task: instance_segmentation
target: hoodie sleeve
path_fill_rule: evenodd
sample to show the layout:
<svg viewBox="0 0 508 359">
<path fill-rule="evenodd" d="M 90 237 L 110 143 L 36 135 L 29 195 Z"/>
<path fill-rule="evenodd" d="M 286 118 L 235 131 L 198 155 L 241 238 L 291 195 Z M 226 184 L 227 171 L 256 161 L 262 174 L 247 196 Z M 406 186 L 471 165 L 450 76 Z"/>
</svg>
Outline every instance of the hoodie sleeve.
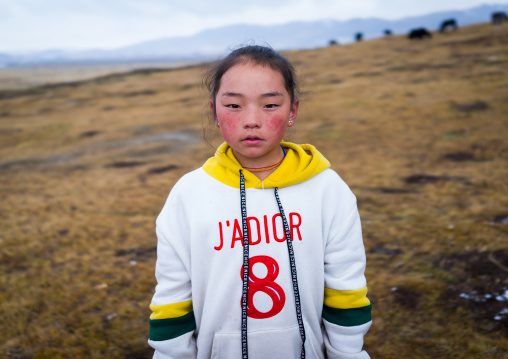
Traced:
<svg viewBox="0 0 508 359">
<path fill-rule="evenodd" d="M 363 349 L 363 338 L 371 324 L 371 304 L 366 295 L 367 291 L 366 280 L 364 274 L 366 263 L 365 251 L 363 243 L 360 219 L 356 204 L 356 199 L 349 189 L 345 196 L 341 196 L 341 202 L 348 198 L 348 210 L 338 210 L 334 216 L 326 247 L 324 260 L 325 266 L 325 286 L 323 312 L 324 334 L 325 345 L 328 358 L 343 359 L 366 359 L 370 357 Z"/>
<path fill-rule="evenodd" d="M 158 240 L 157 251 L 157 259 L 155 271 L 157 285 L 150 306 L 152 313 L 149 320 L 150 329 L 148 342 L 155 350 L 153 358 L 158 359 L 195 359 L 197 354 L 195 339 L 195 332 L 196 326 L 192 304 L 192 299 L 190 274 L 190 245 L 186 239 L 185 215 L 178 204 L 177 196 L 171 194 L 156 222 L 156 232 Z"/>
</svg>

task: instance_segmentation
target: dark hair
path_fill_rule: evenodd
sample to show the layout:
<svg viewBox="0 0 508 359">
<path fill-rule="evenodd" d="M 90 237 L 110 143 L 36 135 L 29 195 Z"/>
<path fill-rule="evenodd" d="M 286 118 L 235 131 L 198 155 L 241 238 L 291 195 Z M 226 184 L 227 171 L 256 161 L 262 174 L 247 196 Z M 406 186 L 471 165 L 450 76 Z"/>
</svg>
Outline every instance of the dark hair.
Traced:
<svg viewBox="0 0 508 359">
<path fill-rule="evenodd" d="M 289 94 L 292 104 L 299 95 L 299 91 L 294 67 L 289 60 L 278 53 L 268 46 L 253 45 L 249 45 L 238 48 L 224 58 L 216 63 L 206 74 L 204 78 L 204 83 L 210 94 L 210 98 L 213 102 L 215 108 L 215 98 L 220 87 L 222 77 L 228 70 L 236 65 L 251 62 L 257 65 L 268 66 L 273 70 L 278 72 L 283 76 L 285 87 Z"/>
</svg>

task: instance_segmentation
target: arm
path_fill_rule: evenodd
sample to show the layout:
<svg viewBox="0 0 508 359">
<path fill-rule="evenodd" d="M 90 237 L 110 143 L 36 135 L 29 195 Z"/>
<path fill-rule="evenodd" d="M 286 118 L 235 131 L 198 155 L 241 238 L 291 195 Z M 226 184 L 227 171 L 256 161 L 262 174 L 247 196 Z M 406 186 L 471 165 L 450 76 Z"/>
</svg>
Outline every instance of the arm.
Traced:
<svg viewBox="0 0 508 359">
<path fill-rule="evenodd" d="M 325 253 L 325 292 L 323 309 L 324 337 L 328 358 L 345 359 L 368 359 L 369 355 L 363 349 L 363 338 L 371 324 L 371 303 L 366 296 L 367 292 L 366 281 L 364 274 L 366 260 L 362 237 L 360 220 L 354 197 L 351 193 L 353 206 L 349 206 L 349 210 L 343 214 L 336 214 L 330 231 Z"/>
<path fill-rule="evenodd" d="M 157 220 L 156 232 L 158 238 L 156 271 L 157 286 L 150 307 L 152 313 L 149 320 L 150 330 L 148 343 L 155 349 L 154 358 L 159 359 L 195 359 L 197 354 L 195 339 L 195 331 L 196 327 L 192 303 L 191 283 L 189 274 L 190 256 L 188 244 L 185 240 L 185 220 L 180 206 L 180 211 L 174 211 L 179 207 L 171 195 Z"/>
</svg>

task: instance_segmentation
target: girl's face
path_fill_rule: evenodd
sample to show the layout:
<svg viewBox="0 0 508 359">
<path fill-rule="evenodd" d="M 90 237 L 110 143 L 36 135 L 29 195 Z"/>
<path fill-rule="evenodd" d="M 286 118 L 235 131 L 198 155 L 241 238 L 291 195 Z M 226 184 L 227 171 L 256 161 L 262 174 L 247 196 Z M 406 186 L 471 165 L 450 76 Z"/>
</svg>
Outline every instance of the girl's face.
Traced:
<svg viewBox="0 0 508 359">
<path fill-rule="evenodd" d="M 225 141 L 230 145 L 237 160 L 245 167 L 260 167 L 272 165 L 282 159 L 282 151 L 279 145 L 287 128 L 293 125 L 297 115 L 299 103 L 296 99 L 292 104 L 290 96 L 284 85 L 283 75 L 269 67 L 249 63 L 236 65 L 225 72 L 221 79 L 221 84 L 215 99 L 215 106 L 211 100 L 211 108 Z"/>
</svg>

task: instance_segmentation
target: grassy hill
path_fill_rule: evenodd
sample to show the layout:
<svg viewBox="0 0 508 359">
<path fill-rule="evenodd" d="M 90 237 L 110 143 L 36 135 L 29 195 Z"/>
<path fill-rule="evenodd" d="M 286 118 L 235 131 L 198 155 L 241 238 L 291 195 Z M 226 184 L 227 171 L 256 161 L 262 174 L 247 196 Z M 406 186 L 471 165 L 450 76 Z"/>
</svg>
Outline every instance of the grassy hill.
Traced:
<svg viewBox="0 0 508 359">
<path fill-rule="evenodd" d="M 299 118 L 287 140 L 316 144 L 357 195 L 367 251 L 369 295 L 373 303 L 374 323 L 364 345 L 373 358 L 505 358 L 508 348 L 508 25 L 479 24 L 443 34 L 435 33 L 431 40 L 411 41 L 402 36 L 307 51 L 288 51 L 287 56 L 296 64 L 304 93 Z M 138 71 L 87 81 L 0 93 L 0 339 L 0 357 L 13 358 L 150 358 L 152 353 L 147 344 L 149 304 L 153 292 L 156 249 L 154 221 L 175 181 L 183 174 L 200 166 L 221 141 L 207 119 L 207 95 L 200 85 L 205 65 L 173 70 Z M 211 147 L 201 139 L 204 127 Z"/>
</svg>

